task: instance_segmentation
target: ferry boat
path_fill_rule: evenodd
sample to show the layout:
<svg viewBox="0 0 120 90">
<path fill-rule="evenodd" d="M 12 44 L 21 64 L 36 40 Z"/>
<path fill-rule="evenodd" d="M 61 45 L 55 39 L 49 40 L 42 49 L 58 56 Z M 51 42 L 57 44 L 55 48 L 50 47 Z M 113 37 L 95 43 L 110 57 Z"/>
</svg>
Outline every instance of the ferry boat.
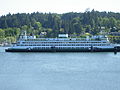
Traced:
<svg viewBox="0 0 120 90">
<path fill-rule="evenodd" d="M 12 45 L 13 46 L 6 49 L 4 50 L 7 52 L 110 52 L 119 51 L 115 45 L 109 42 L 108 38 L 105 36 L 92 36 L 90 39 L 89 37 L 85 38 L 72 38 L 68 37 L 68 34 L 59 34 L 59 37 L 57 38 L 37 38 L 34 36 L 27 36 L 26 33 L 25 31 L 24 34 L 21 35 L 17 42 Z"/>
</svg>

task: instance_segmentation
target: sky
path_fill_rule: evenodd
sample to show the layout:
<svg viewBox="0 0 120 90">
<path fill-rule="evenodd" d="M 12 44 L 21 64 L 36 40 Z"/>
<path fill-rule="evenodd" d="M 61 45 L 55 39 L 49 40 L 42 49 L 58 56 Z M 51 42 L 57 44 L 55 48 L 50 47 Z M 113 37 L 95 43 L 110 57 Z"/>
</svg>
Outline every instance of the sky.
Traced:
<svg viewBox="0 0 120 90">
<path fill-rule="evenodd" d="M 0 16 L 3 15 L 5 15 L 9 13 L 13 14 L 18 13 L 30 13 L 35 12 L 39 11 L 37 12 L 49 13 L 49 12 L 53 13 L 57 13 L 62 14 L 60 13 L 75 12 L 82 12 L 86 11 L 87 7 L 88 8 L 91 10 L 93 9 L 99 11 L 105 11 L 110 12 L 108 11 L 116 12 L 120 12 L 120 0 L 0 0 Z"/>
</svg>

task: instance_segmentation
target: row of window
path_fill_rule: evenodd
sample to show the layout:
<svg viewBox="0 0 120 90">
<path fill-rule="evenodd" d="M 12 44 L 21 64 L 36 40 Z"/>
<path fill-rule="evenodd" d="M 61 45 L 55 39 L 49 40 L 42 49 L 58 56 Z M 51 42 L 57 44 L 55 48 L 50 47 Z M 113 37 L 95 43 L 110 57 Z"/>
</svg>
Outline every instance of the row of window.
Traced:
<svg viewBox="0 0 120 90">
<path fill-rule="evenodd" d="M 109 46 L 111 44 L 67 44 L 69 45 L 64 44 L 60 44 L 58 45 L 53 45 L 55 46 Z M 54 46 L 52 45 L 48 45 L 50 44 L 46 45 L 48 44 L 38 44 L 40 45 L 36 44 L 35 45 L 33 44 L 19 44 L 16 46 Z"/>
<path fill-rule="evenodd" d="M 57 49 L 71 49 L 69 48 L 75 49 L 86 48 L 87 49 L 89 47 L 54 47 Z M 51 47 L 35 47 L 32 49 L 51 49 Z"/>
<path fill-rule="evenodd" d="M 24 41 L 76 41 L 85 40 L 87 39 L 28 39 L 26 40 Z"/>
<path fill-rule="evenodd" d="M 51 44 L 52 43 L 53 44 L 58 43 L 62 43 L 66 44 L 71 43 L 108 43 L 106 42 L 21 42 L 27 44 L 33 43 L 31 44 L 38 44 L 42 43 Z"/>
<path fill-rule="evenodd" d="M 39 39 L 27 39 L 24 41 L 77 41 L 86 40 L 86 38 L 76 39 L 77 38 L 67 39 L 62 39 L 50 38 L 46 39 L 48 38 L 39 38 L 41 39 L 37 38 Z M 95 39 L 88 39 L 91 41 L 97 40 Z M 98 39 L 101 40 L 106 40 L 106 38 L 104 39 Z"/>
</svg>

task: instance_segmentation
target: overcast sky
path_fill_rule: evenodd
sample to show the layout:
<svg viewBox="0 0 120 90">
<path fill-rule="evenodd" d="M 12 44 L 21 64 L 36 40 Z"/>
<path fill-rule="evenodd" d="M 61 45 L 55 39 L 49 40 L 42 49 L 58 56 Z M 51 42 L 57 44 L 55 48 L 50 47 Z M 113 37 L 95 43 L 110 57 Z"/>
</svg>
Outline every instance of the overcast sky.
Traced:
<svg viewBox="0 0 120 90">
<path fill-rule="evenodd" d="M 13 14 L 14 13 L 25 13 L 23 12 L 27 13 L 38 12 L 36 11 L 41 12 L 45 13 L 44 12 L 58 13 L 75 12 L 83 12 L 87 9 L 85 8 L 90 8 L 90 10 L 93 9 L 100 11 L 105 11 L 120 12 L 120 0 L 0 0 L 0 15 L 4 15 L 9 13 L 9 12 Z"/>
</svg>

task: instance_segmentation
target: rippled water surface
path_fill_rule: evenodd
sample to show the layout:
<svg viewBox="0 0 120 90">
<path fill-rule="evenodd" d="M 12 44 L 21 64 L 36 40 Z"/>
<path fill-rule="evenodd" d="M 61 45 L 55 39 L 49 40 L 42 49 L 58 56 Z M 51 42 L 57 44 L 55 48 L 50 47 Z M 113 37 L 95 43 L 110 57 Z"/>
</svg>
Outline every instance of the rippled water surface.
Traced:
<svg viewBox="0 0 120 90">
<path fill-rule="evenodd" d="M 0 47 L 0 90 L 120 90 L 120 53 L 117 53 L 116 56 L 113 52 L 95 53 L 68 53 L 14 53 L 6 52 L 4 51 L 5 47 Z"/>
</svg>

